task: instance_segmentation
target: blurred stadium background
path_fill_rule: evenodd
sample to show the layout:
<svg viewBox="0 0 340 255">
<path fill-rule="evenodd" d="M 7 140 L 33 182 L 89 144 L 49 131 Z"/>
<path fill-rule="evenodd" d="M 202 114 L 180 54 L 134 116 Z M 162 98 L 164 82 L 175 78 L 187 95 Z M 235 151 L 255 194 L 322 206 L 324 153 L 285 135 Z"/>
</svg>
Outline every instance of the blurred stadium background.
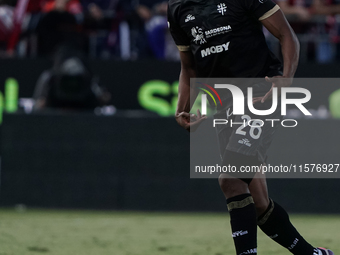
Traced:
<svg viewBox="0 0 340 255">
<path fill-rule="evenodd" d="M 178 53 L 167 31 L 166 11 L 167 3 L 159 0 L 0 0 L 0 140 L 1 152 L 0 235 L 0 255 L 45 253 L 50 254 L 228 254 L 233 252 L 223 196 L 215 180 L 189 179 L 189 135 L 174 122 L 179 70 Z M 301 60 L 296 77 L 339 78 L 340 71 L 340 2 L 336 0 L 277 0 L 297 34 L 301 43 Z M 328 245 L 339 254 L 340 204 L 338 200 L 340 188 L 339 179 L 303 179 L 299 180 L 271 179 L 268 183 L 271 196 L 293 213 L 293 221 L 310 240 L 318 245 Z M 310 86 L 314 100 L 308 107 L 314 110 L 313 119 L 300 118 L 299 127 L 290 134 L 291 143 L 282 129 L 278 134 L 270 151 L 273 156 L 297 157 L 304 163 L 313 155 L 319 160 L 326 159 L 331 163 L 339 163 L 340 86 Z M 264 254 L 288 254 L 284 249 L 272 244 L 262 234 L 259 239 Z M 275 54 L 280 55 L 279 43 L 265 31 L 268 44 Z"/>
</svg>

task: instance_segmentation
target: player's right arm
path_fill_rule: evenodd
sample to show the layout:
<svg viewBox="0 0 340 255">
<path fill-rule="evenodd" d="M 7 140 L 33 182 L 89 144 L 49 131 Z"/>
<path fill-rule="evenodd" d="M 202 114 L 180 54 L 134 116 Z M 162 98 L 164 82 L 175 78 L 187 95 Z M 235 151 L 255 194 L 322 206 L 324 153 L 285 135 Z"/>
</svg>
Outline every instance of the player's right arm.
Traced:
<svg viewBox="0 0 340 255">
<path fill-rule="evenodd" d="M 168 14 L 169 30 L 180 52 L 181 64 L 181 71 L 179 79 L 178 100 L 176 112 L 175 116 L 178 123 L 180 125 L 184 128 L 189 131 L 195 131 L 198 126 L 206 117 L 200 114 L 199 109 L 197 112 L 197 116 L 189 113 L 196 98 L 199 92 L 190 86 L 190 78 L 196 77 L 195 66 L 195 62 L 194 57 L 191 51 L 190 46 L 191 40 L 186 33 L 182 28 L 180 24 L 180 20 L 179 16 L 180 8 L 181 1 L 177 0 L 172 0 L 174 1 L 169 1 Z"/>
<path fill-rule="evenodd" d="M 178 100 L 176 112 L 176 116 L 182 112 L 190 112 L 192 105 L 193 102 L 190 102 L 190 98 L 192 95 L 192 99 L 195 99 L 196 91 L 194 88 L 190 87 L 190 78 L 195 78 L 196 76 L 195 67 L 193 57 L 191 51 L 180 51 L 181 66 L 181 70 L 179 80 L 178 96 Z"/>
<path fill-rule="evenodd" d="M 176 112 L 175 116 L 178 123 L 180 125 L 184 128 L 189 131 L 195 131 L 201 122 L 205 120 L 207 116 L 202 116 L 199 110 L 197 110 L 197 115 L 191 114 L 189 113 L 196 99 L 198 94 L 198 90 L 190 86 L 190 78 L 196 77 L 194 58 L 191 51 L 180 51 L 181 65 L 181 70 L 179 79 L 178 100 Z"/>
</svg>

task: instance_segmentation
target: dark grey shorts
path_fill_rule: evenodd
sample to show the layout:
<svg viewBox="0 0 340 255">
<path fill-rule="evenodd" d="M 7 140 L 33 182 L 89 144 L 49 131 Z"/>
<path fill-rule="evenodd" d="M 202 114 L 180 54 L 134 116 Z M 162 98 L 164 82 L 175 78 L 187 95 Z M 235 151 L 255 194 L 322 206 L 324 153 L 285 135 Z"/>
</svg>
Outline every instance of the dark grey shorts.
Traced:
<svg viewBox="0 0 340 255">
<path fill-rule="evenodd" d="M 216 129 L 219 143 L 220 154 L 223 161 L 224 150 L 229 150 L 249 156 L 253 156 L 257 155 L 260 162 L 265 162 L 267 157 L 267 151 L 272 141 L 274 134 L 282 119 L 280 106 L 279 105 L 275 112 L 268 116 L 263 116 L 255 115 L 249 111 L 246 105 L 244 115 L 233 115 L 233 110 L 232 101 L 230 101 L 224 108 L 219 110 L 214 116 L 214 119 L 227 119 L 228 123 L 225 125 L 216 125 Z M 268 102 L 255 104 L 254 107 L 259 110 L 265 110 L 271 108 L 272 104 L 271 100 L 266 101 Z M 246 125 L 242 124 L 233 124 L 231 128 L 230 124 L 232 119 L 233 123 L 238 122 L 242 123 L 246 122 Z M 280 121 L 267 121 L 271 119 L 275 119 Z M 250 123 L 247 121 L 252 120 Z M 247 125 L 251 123 L 251 126 Z"/>
</svg>

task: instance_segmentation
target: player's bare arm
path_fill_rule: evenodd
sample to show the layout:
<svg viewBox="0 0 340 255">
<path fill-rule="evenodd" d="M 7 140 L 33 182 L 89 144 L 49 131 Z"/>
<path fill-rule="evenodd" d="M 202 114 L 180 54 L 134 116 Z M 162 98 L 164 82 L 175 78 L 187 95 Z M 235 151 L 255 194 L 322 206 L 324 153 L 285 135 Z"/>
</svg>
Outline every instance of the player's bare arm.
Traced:
<svg viewBox="0 0 340 255">
<path fill-rule="evenodd" d="M 278 88 L 278 93 L 280 93 L 280 87 L 289 87 L 292 83 L 292 81 L 296 71 L 298 65 L 299 59 L 300 46 L 297 38 L 293 30 L 289 24 L 281 10 L 278 10 L 276 13 L 265 19 L 261 21 L 264 26 L 280 41 L 283 58 L 283 76 L 266 77 L 267 82 L 272 82 L 273 86 Z M 254 103 L 259 101 L 263 102 L 271 98 L 272 94 L 272 88 L 266 95 L 261 98 L 254 98 Z"/>
<path fill-rule="evenodd" d="M 207 118 L 204 115 L 203 117 L 198 109 L 197 111 L 197 115 L 191 114 L 189 113 L 196 98 L 198 94 L 198 91 L 190 86 L 190 78 L 196 77 L 194 61 L 191 51 L 180 51 L 181 65 L 181 71 L 179 79 L 178 102 L 176 112 L 176 120 L 180 126 L 184 128 L 189 131 L 195 131 L 201 122 Z"/>
</svg>

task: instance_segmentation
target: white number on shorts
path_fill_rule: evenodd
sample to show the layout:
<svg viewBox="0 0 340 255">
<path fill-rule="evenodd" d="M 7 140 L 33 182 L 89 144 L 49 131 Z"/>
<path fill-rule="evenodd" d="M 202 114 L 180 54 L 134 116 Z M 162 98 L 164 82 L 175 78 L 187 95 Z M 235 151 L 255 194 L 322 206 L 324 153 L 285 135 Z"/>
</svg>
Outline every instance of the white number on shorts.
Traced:
<svg viewBox="0 0 340 255">
<path fill-rule="evenodd" d="M 262 128 L 261 128 L 263 124 L 264 123 L 258 120 L 254 120 L 253 122 L 252 120 L 252 127 L 250 129 L 250 133 L 249 131 L 250 136 L 254 139 L 259 139 L 261 135 L 262 131 Z M 257 134 L 255 134 L 255 130 L 257 130 Z"/>
<path fill-rule="evenodd" d="M 246 128 L 246 126 L 242 124 L 243 125 L 239 125 L 241 126 L 236 130 L 236 134 L 243 135 L 245 136 L 246 134 L 246 132 L 242 130 L 245 128 Z M 240 118 L 242 118 L 242 120 L 246 120 L 246 125 L 250 119 L 251 120 L 250 116 L 246 115 L 244 115 Z"/>
<path fill-rule="evenodd" d="M 251 122 L 251 125 L 249 133 L 250 137 L 254 139 L 259 139 L 261 135 L 263 122 L 257 120 L 251 121 L 251 120 L 251 117 L 247 115 L 245 115 L 241 117 L 243 121 L 244 120 L 245 120 L 247 125 L 249 125 L 249 122 L 250 120 Z M 242 124 L 236 131 L 236 135 L 237 134 L 245 136 L 247 132 L 242 130 L 247 127 Z M 255 130 L 257 130 L 257 134 L 255 134 Z"/>
</svg>

